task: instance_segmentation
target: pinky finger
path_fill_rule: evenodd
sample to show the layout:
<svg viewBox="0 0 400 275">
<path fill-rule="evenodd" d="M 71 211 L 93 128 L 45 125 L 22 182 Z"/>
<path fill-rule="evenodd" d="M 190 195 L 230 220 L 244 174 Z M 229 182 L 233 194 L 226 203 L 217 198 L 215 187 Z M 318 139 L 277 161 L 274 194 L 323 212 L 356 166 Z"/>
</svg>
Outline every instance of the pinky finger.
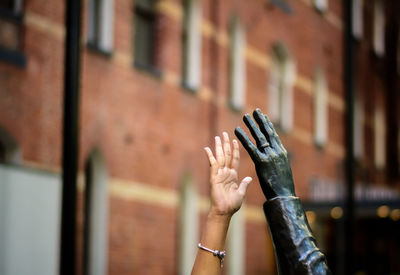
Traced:
<svg viewBox="0 0 400 275">
<path fill-rule="evenodd" d="M 217 162 L 210 148 L 209 147 L 205 147 L 204 149 L 208 157 L 211 169 L 211 173 L 214 174 L 216 173 L 217 169 Z"/>
</svg>

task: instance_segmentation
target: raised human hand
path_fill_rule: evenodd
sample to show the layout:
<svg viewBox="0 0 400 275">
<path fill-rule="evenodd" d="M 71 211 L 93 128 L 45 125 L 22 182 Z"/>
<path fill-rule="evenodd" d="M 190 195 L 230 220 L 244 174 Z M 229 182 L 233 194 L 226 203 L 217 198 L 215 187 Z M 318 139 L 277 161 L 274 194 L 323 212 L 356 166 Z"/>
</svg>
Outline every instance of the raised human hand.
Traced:
<svg viewBox="0 0 400 275">
<path fill-rule="evenodd" d="M 271 199 L 280 196 L 295 196 L 295 192 L 292 174 L 286 149 L 283 146 L 272 124 L 266 115 L 265 115 L 258 109 L 253 111 L 253 116 L 259 127 L 255 123 L 249 114 L 247 114 L 242 118 L 249 129 L 256 142 L 256 145 L 252 142 L 243 130 L 239 127 L 235 128 L 235 133 L 238 138 L 253 160 L 262 190 L 267 199 Z"/>
<path fill-rule="evenodd" d="M 223 145 L 219 136 L 215 136 L 215 158 L 209 146 L 204 148 L 207 154 L 209 160 L 210 166 L 211 201 L 211 206 L 210 213 L 215 215 L 232 216 L 235 212 L 239 210 L 243 202 L 246 192 L 248 186 L 251 181 L 251 177 L 245 177 L 239 185 L 237 170 L 238 170 L 240 157 L 239 152 L 239 145 L 236 140 L 232 140 L 233 150 L 232 150 L 228 134 L 223 131 Z"/>
</svg>

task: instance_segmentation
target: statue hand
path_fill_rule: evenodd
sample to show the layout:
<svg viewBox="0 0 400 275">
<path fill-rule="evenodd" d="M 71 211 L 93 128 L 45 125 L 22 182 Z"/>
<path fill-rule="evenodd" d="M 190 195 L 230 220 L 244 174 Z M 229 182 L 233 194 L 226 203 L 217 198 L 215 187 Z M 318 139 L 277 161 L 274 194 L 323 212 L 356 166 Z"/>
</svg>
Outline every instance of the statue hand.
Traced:
<svg viewBox="0 0 400 275">
<path fill-rule="evenodd" d="M 234 132 L 253 160 L 262 190 L 267 199 L 271 199 L 278 196 L 295 196 L 294 184 L 293 181 L 292 174 L 286 150 L 283 146 L 272 124 L 266 116 L 258 109 L 253 112 L 253 116 L 259 126 L 259 129 L 249 114 L 247 114 L 242 118 L 250 131 L 256 142 L 257 146 L 256 147 L 243 130 L 238 126 Z"/>
</svg>

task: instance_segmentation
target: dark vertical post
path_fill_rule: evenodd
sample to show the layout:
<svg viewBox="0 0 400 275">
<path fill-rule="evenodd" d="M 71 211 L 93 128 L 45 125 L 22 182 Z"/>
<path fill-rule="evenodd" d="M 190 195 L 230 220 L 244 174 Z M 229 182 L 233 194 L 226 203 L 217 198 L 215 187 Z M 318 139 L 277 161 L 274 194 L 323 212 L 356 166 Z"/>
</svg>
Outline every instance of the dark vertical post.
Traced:
<svg viewBox="0 0 400 275">
<path fill-rule="evenodd" d="M 81 6 L 80 0 L 66 0 L 66 30 L 65 51 L 64 92 L 64 107 L 63 130 L 63 152 L 62 193 L 61 235 L 60 258 L 60 275 L 66 275 L 76 274 L 76 208 L 77 186 L 78 141 L 78 126 L 79 94 L 80 52 L 80 28 Z"/>
<path fill-rule="evenodd" d="M 353 18 L 353 1 L 343 0 L 343 4 L 345 15 L 344 42 L 344 89 L 346 97 L 346 114 L 345 118 L 346 122 L 346 171 L 345 171 L 347 187 L 345 209 L 345 248 L 344 261 L 347 275 L 353 274 L 354 262 L 354 254 L 353 250 L 354 238 L 354 184 L 355 180 L 354 157 L 354 81 L 355 77 L 354 70 L 354 59 L 353 36 L 352 24 Z"/>
<path fill-rule="evenodd" d="M 387 161 L 386 159 L 388 181 L 394 183 L 398 181 L 400 173 L 399 172 L 399 151 L 395 148 L 398 148 L 399 128 L 399 114 L 398 109 L 400 96 L 399 95 L 399 88 L 396 83 L 398 75 L 397 68 L 397 60 L 399 37 L 400 32 L 399 25 L 400 21 L 398 18 L 398 12 L 400 8 L 400 4 L 399 1 L 385 1 L 386 16 L 385 41 L 385 55 L 384 60 L 385 74 L 386 104 L 386 119 L 387 123 L 386 127 L 387 131 L 387 142 L 386 151 Z"/>
</svg>

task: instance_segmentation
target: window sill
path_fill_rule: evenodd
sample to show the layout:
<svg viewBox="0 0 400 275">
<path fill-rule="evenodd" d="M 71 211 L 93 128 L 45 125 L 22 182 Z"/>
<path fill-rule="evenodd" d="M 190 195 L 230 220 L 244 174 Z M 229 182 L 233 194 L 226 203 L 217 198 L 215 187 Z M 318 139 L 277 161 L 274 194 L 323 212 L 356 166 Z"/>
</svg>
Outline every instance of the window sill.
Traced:
<svg viewBox="0 0 400 275">
<path fill-rule="evenodd" d="M 326 146 L 326 142 L 322 142 L 314 140 L 314 144 L 318 151 L 322 151 L 324 150 Z"/>
<path fill-rule="evenodd" d="M 191 94 L 197 94 L 199 89 L 200 88 L 195 88 L 190 86 L 184 81 L 182 81 L 181 86 L 184 90 Z"/>
<path fill-rule="evenodd" d="M 239 107 L 232 104 L 233 103 L 229 101 L 228 104 L 229 109 L 233 111 L 234 113 L 241 114 L 245 108 L 244 109 L 244 105 L 243 107 Z"/>
<path fill-rule="evenodd" d="M 158 78 L 156 79 L 161 79 L 162 75 L 162 71 L 155 67 L 151 65 L 147 64 L 143 64 L 136 62 L 134 62 L 134 67 L 138 70 L 146 73 L 152 76 Z"/>
<path fill-rule="evenodd" d="M 23 52 L 19 51 L 11 50 L 0 46 L 0 60 L 1 60 L 14 65 L 22 68 L 26 67 L 26 63 L 27 63 L 26 59 L 27 59 L 25 54 Z"/>
<path fill-rule="evenodd" d="M 111 58 L 112 56 L 112 52 L 103 49 L 98 45 L 94 43 L 90 42 L 89 41 L 86 45 L 87 49 L 94 53 L 95 53 L 107 58 Z"/>
</svg>

